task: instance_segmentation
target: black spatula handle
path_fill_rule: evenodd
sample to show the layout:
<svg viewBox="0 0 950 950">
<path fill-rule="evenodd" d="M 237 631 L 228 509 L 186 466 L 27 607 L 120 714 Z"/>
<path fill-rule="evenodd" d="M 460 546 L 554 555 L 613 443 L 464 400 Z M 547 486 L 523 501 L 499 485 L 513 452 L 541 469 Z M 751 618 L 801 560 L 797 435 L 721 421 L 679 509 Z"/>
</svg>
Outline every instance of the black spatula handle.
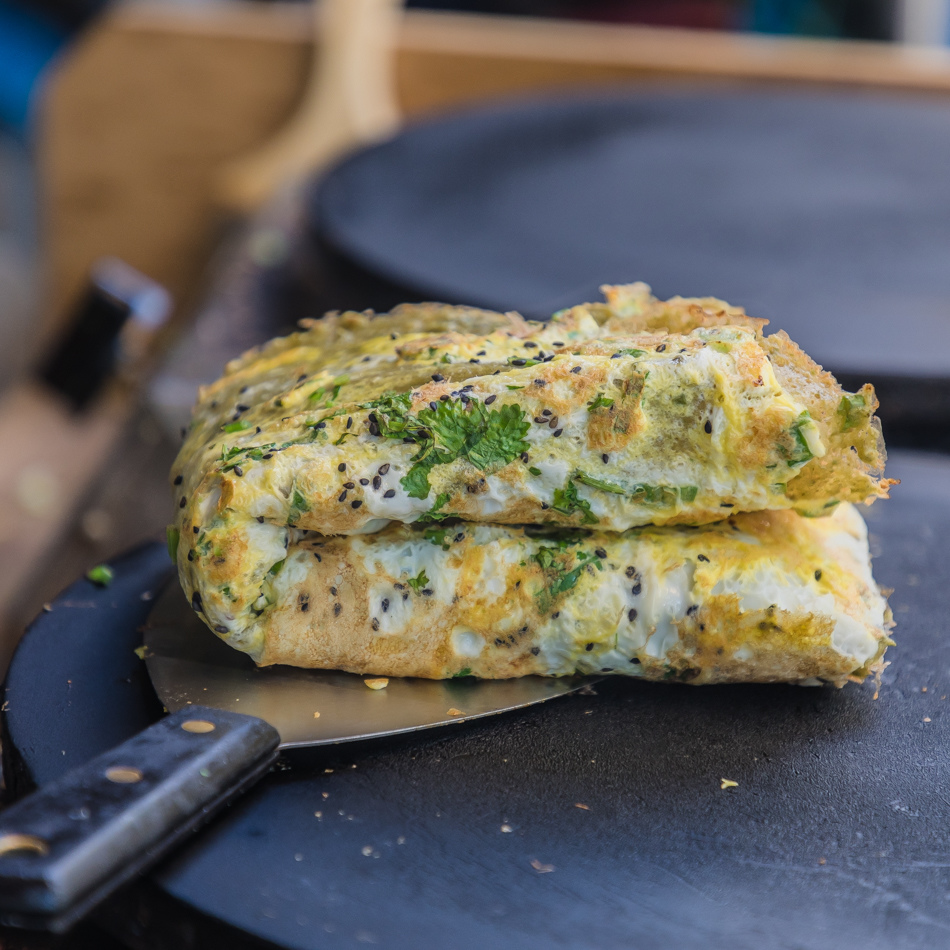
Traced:
<svg viewBox="0 0 950 950">
<path fill-rule="evenodd" d="M 212 815 L 222 805 L 266 772 L 276 757 L 280 735 L 266 722 L 255 717 L 190 705 L 0 813 L 0 924 L 39 927 L 62 932 L 121 884 L 135 876 Z"/>
</svg>

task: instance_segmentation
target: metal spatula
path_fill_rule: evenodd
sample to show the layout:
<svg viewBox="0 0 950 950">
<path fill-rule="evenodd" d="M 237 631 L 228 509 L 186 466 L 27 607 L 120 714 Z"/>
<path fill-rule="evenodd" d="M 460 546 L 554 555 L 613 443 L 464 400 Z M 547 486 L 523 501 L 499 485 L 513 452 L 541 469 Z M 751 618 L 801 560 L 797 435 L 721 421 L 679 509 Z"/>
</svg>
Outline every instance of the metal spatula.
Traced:
<svg viewBox="0 0 950 950">
<path fill-rule="evenodd" d="M 145 657 L 153 687 L 171 714 L 129 740 L 0 813 L 0 923 L 62 932 L 122 884 L 143 871 L 269 770 L 281 748 L 315 746 L 391 735 L 453 723 L 524 707 L 583 687 L 591 680 L 530 677 L 503 681 L 390 679 L 386 689 L 372 690 L 356 675 L 278 667 L 257 669 L 249 658 L 223 645 L 193 614 L 176 583 L 171 584 L 156 604 L 145 633 Z"/>
</svg>

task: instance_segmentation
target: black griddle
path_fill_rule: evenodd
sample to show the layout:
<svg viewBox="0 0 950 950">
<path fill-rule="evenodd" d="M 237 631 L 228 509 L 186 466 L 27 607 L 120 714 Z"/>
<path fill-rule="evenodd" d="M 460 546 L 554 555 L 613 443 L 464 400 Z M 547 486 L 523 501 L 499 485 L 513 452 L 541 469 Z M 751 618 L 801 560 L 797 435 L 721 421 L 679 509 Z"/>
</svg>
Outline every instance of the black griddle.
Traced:
<svg viewBox="0 0 950 950">
<path fill-rule="evenodd" d="M 950 104 L 921 96 L 831 92 L 651 91 L 644 93 L 615 90 L 580 96 L 569 93 L 479 109 L 411 126 L 391 141 L 354 154 L 314 186 L 306 208 L 307 233 L 283 282 L 281 312 L 297 318 L 336 308 L 384 310 L 405 300 L 435 300 L 519 311 L 543 319 L 561 307 L 599 297 L 598 285 L 639 279 L 649 282 L 658 296 L 715 294 L 782 329 L 851 389 L 869 380 L 877 386 L 892 439 L 922 448 L 950 442 L 950 230 Z"/>
<path fill-rule="evenodd" d="M 878 582 L 892 588 L 898 640 L 876 701 L 872 684 L 835 689 L 778 686 L 694 687 L 613 680 L 596 686 L 596 695 L 568 697 L 532 710 L 423 737 L 288 755 L 279 770 L 141 882 L 112 901 L 99 918 L 133 946 L 179 950 L 254 947 L 480 950 L 484 948 L 771 948 L 869 950 L 944 946 L 950 941 L 950 651 L 950 459 L 899 453 L 888 470 L 905 482 L 868 512 Z M 13 660 L 4 697 L 5 772 L 15 794 L 49 781 L 135 732 L 161 714 L 135 649 L 152 595 L 171 573 L 164 548 L 156 543 L 116 562 L 116 581 L 104 591 L 81 579 L 35 621 Z M 739 782 L 738 789 L 721 790 L 723 777 Z"/>
</svg>

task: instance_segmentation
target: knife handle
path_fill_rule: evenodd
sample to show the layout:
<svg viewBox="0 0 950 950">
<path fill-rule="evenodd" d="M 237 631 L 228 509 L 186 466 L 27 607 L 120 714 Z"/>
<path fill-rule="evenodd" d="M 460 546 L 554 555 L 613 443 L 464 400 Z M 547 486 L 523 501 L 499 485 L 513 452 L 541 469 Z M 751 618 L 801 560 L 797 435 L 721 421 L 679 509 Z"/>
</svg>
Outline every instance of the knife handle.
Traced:
<svg viewBox="0 0 950 950">
<path fill-rule="evenodd" d="M 1 924 L 63 932 L 122 884 L 139 874 L 268 770 L 276 758 L 280 735 L 267 722 L 250 716 L 198 706 L 187 706 L 81 767 L 70 772 L 0 813 L 0 920 Z"/>
</svg>

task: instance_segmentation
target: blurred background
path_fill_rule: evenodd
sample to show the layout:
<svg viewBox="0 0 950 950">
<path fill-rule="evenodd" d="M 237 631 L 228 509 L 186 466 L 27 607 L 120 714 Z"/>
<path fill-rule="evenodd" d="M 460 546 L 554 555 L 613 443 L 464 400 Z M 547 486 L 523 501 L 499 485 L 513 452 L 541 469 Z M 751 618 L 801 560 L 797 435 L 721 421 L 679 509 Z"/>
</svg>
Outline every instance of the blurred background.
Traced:
<svg viewBox="0 0 950 950">
<path fill-rule="evenodd" d="M 169 516 L 165 477 L 197 386 L 216 375 L 227 358 L 327 306 L 386 306 L 405 294 L 464 296 L 464 282 L 440 285 L 404 264 L 401 276 L 352 252 L 366 217 L 352 195 L 369 181 L 401 192 L 403 179 L 386 177 L 406 157 L 385 149 L 322 177 L 344 154 L 409 129 L 397 143 L 426 148 L 412 130 L 423 119 L 458 136 L 470 109 L 500 108 L 508 125 L 553 119 L 507 111 L 507 105 L 571 94 L 688 92 L 692 95 L 789 94 L 783 128 L 821 142 L 846 127 L 842 144 L 814 165 L 784 144 L 771 158 L 773 181 L 817 182 L 856 208 L 887 199 L 887 214 L 862 228 L 863 240 L 890 221 L 910 228 L 905 257 L 920 260 L 914 241 L 943 253 L 950 199 L 942 188 L 950 81 L 950 0 L 434 0 L 329 2 L 315 16 L 309 3 L 286 0 L 0 0 L 0 435 L 9 457 L 0 479 L 0 666 L 29 618 L 64 585 L 96 563 L 159 533 Z M 927 291 L 912 307 L 925 341 L 894 373 L 858 356 L 832 365 L 850 385 L 865 373 L 887 394 L 889 442 L 929 449 L 948 449 L 948 368 L 940 336 L 950 331 L 950 288 L 914 262 L 876 297 L 887 302 L 888 350 L 907 315 L 893 309 L 915 280 Z M 789 283 L 787 247 L 749 226 L 749 253 L 769 245 L 771 284 L 739 291 L 750 310 Z M 648 273 L 611 270 L 609 280 L 652 280 L 660 293 L 730 293 L 732 278 L 681 288 L 659 264 Z M 595 293 L 597 281 L 584 275 L 565 289 L 552 280 L 532 298 L 538 304 Z M 889 270 L 890 244 L 867 248 L 865 282 Z M 730 123 L 752 142 L 760 132 L 720 104 L 704 121 Z M 531 299 L 495 300 L 487 290 L 475 303 L 533 308 Z M 803 93 L 827 103 L 803 111 L 793 104 Z M 773 223 L 776 234 L 796 216 L 788 206 Z M 402 253 L 432 254 L 412 238 Z M 862 156 L 874 156 L 882 167 L 861 171 Z M 847 152 L 850 165 L 822 177 Z M 400 211 L 374 193 L 372 207 Z M 685 106 L 676 122 L 694 122 Z"/>
</svg>

